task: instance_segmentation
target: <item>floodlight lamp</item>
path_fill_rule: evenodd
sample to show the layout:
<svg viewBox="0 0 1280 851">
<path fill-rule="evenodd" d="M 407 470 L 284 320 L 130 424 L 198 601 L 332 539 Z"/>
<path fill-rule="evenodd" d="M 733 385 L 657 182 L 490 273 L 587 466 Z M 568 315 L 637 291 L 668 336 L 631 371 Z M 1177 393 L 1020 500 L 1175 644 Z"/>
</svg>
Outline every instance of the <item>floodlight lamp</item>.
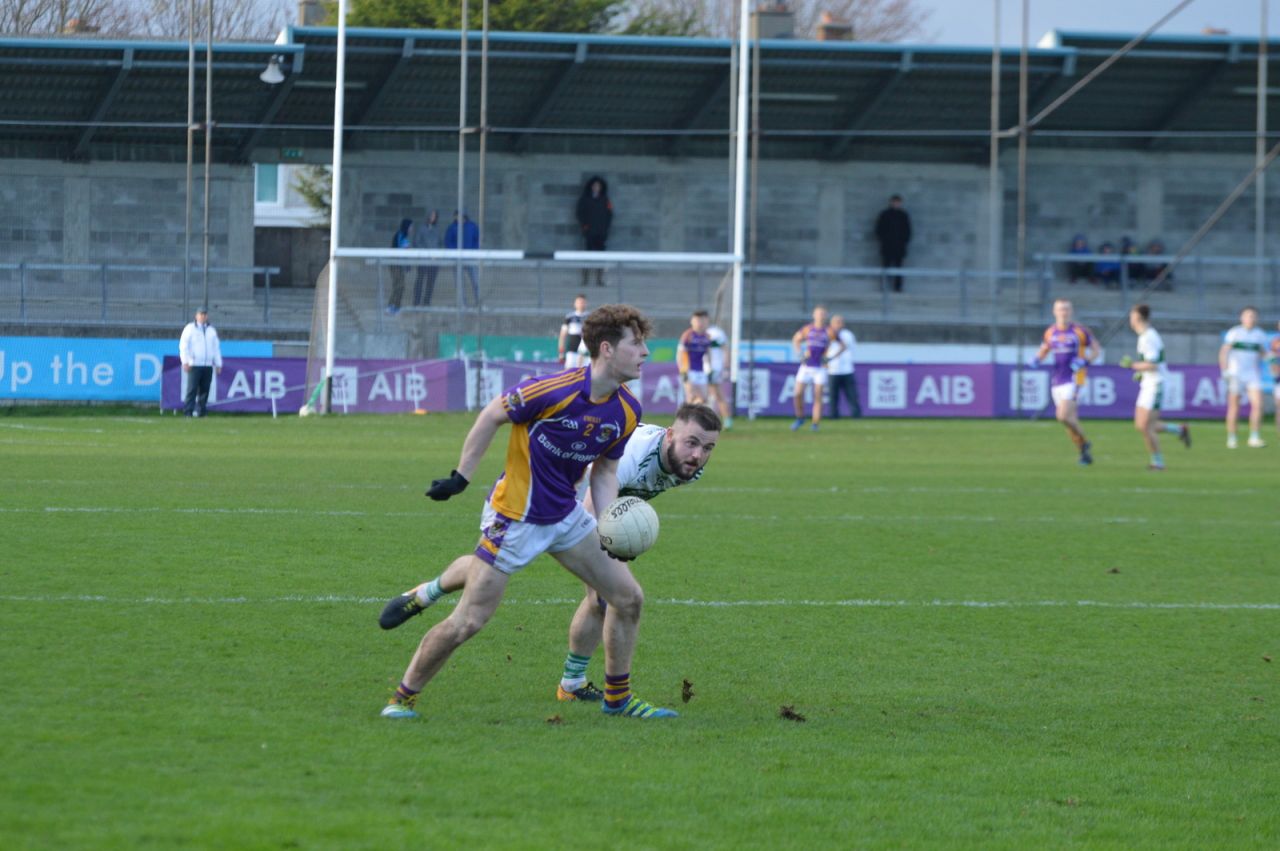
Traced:
<svg viewBox="0 0 1280 851">
<path fill-rule="evenodd" d="M 284 81 L 285 77 L 280 68 L 279 60 L 279 56 L 273 55 L 270 59 L 269 63 L 265 70 L 259 75 L 261 80 L 265 83 L 272 85 L 277 85 Z"/>
</svg>

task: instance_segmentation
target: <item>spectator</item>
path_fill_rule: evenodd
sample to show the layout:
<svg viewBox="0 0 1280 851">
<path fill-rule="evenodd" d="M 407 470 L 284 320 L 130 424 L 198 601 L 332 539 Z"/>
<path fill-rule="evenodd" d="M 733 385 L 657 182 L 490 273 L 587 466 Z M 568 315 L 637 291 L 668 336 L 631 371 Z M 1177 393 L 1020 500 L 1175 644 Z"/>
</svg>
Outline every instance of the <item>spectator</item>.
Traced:
<svg viewBox="0 0 1280 851">
<path fill-rule="evenodd" d="M 417 267 L 414 289 L 414 306 L 426 306 L 431 302 L 438 273 L 438 266 L 431 264 Z M 416 249 L 436 249 L 440 247 L 440 236 L 438 230 L 438 211 L 431 210 L 426 221 L 413 228 L 412 247 Z"/>
<path fill-rule="evenodd" d="M 1094 267 L 1093 263 L 1082 261 L 1075 261 L 1067 263 L 1069 284 L 1076 284 L 1080 279 L 1084 279 L 1091 283 L 1096 283 Z M 1091 251 L 1086 238 L 1083 234 L 1077 234 L 1073 239 L 1069 250 L 1069 254 L 1090 254 Z"/>
<path fill-rule="evenodd" d="M 1146 280 L 1147 270 L 1144 264 L 1136 262 L 1126 262 L 1124 265 L 1129 282 Z M 1137 245 L 1126 235 L 1121 241 L 1119 254 L 1128 260 L 1136 259 L 1141 253 Z"/>
<path fill-rule="evenodd" d="M 464 210 L 462 214 L 462 249 L 480 249 L 480 234 L 478 226 L 470 220 Z M 445 249 L 458 249 L 458 213 L 455 209 L 453 221 L 448 228 L 445 234 Z M 479 305 L 479 296 L 478 273 L 477 267 L 469 265 L 463 268 L 470 282 L 475 305 Z M 456 281 L 457 288 L 461 289 L 461 281 Z"/>
<path fill-rule="evenodd" d="M 903 198 L 895 194 L 889 200 L 889 206 L 880 213 L 876 221 L 875 232 L 880 245 L 880 251 L 883 269 L 900 268 L 906 255 L 911 235 L 910 215 L 903 209 Z M 901 275 L 894 275 L 889 280 L 895 293 L 903 290 L 903 280 Z"/>
<path fill-rule="evenodd" d="M 204 417 L 207 413 L 207 402 L 215 369 L 220 375 L 223 363 L 217 331 L 208 323 L 208 307 L 201 306 L 196 310 L 194 321 L 185 325 L 180 338 L 180 359 L 183 371 L 187 374 L 187 387 L 183 414 L 188 417 Z"/>
<path fill-rule="evenodd" d="M 578 200 L 576 210 L 576 217 L 585 241 L 585 251 L 605 251 L 608 236 L 613 216 L 612 206 L 608 196 L 607 183 L 599 176 L 592 176 L 586 183 Z M 596 268 L 596 286 L 603 286 L 603 268 Z M 588 286 L 590 270 L 585 267 L 582 271 L 582 286 Z"/>
<path fill-rule="evenodd" d="M 842 315 L 834 315 L 830 321 L 831 342 L 826 355 L 832 419 L 839 419 L 839 400 L 842 393 L 848 401 L 852 417 L 860 418 L 862 414 L 858 397 L 854 358 L 856 338 L 853 332 L 847 327 Z"/>
<path fill-rule="evenodd" d="M 404 279 L 405 271 L 404 267 L 393 263 L 388 267 L 392 283 L 392 291 L 385 311 L 392 316 L 399 312 L 404 286 Z M 412 219 L 405 218 L 400 221 L 400 226 L 392 238 L 390 246 L 394 249 L 403 249 L 411 247 L 411 239 Z"/>
<path fill-rule="evenodd" d="M 1147 256 L 1160 256 L 1166 254 L 1166 247 L 1159 238 L 1150 240 L 1142 253 Z M 1161 262 L 1153 264 L 1145 264 L 1146 273 L 1150 280 L 1155 280 L 1168 265 Z M 1157 289 L 1168 291 L 1172 290 L 1173 273 L 1168 273 Z"/>
<path fill-rule="evenodd" d="M 1106 288 L 1111 289 L 1118 287 L 1120 274 L 1120 263 L 1117 258 L 1097 261 L 1094 266 L 1094 271 L 1097 278 Z M 1101 255 L 1116 256 L 1116 249 L 1113 243 L 1104 242 L 1097 251 Z"/>
</svg>

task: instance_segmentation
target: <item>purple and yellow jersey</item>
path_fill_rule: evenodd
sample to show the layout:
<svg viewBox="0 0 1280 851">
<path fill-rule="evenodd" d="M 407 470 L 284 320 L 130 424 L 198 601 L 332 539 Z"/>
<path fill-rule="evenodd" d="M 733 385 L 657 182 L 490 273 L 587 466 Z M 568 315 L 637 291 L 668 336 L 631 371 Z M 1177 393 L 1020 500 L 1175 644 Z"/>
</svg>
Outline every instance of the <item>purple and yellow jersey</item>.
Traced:
<svg viewBox="0 0 1280 851">
<path fill-rule="evenodd" d="M 497 513 L 512 520 L 545 525 L 557 523 L 571 513 L 576 504 L 576 487 L 590 464 L 600 456 L 621 459 L 627 441 L 639 421 L 642 406 L 625 386 L 600 402 L 590 399 L 591 373 L 589 366 L 525 380 L 504 393 L 503 406 L 513 425 L 504 471 L 491 491 L 490 500 Z"/>
<path fill-rule="evenodd" d="M 831 341 L 831 335 L 828 328 L 810 323 L 801 329 L 800 334 L 804 339 L 804 352 L 802 356 L 803 365 L 815 367 L 822 367 L 824 363 L 823 359 Z"/>
<path fill-rule="evenodd" d="M 1065 329 L 1058 328 L 1056 324 L 1049 326 L 1044 333 L 1043 340 L 1053 358 L 1051 384 L 1055 386 L 1072 383 L 1083 385 L 1086 379 L 1086 369 L 1082 367 L 1073 370 L 1071 362 L 1084 359 L 1087 348 L 1095 342 L 1092 334 L 1088 329 L 1072 321 Z"/>
<path fill-rule="evenodd" d="M 709 334 L 696 331 L 692 328 L 687 328 L 680 337 L 677 354 L 679 372 L 706 372 L 708 367 L 707 356 L 711 346 L 711 339 Z"/>
</svg>

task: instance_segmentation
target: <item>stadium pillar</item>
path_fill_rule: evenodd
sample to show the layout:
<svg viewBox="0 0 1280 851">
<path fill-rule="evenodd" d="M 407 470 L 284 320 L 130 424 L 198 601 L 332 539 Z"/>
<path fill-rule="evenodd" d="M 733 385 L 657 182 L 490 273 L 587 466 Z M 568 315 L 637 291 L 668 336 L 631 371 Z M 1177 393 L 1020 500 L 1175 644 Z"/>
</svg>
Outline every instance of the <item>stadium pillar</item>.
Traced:
<svg viewBox="0 0 1280 851">
<path fill-rule="evenodd" d="M 1261 304 L 1266 272 L 1265 255 L 1266 211 L 1266 176 L 1262 166 L 1266 153 L 1268 74 L 1268 0 L 1260 0 L 1260 21 L 1257 72 L 1255 162 L 1257 173 L 1255 192 L 1255 243 L 1254 247 L 1255 273 L 1255 297 Z"/>
</svg>

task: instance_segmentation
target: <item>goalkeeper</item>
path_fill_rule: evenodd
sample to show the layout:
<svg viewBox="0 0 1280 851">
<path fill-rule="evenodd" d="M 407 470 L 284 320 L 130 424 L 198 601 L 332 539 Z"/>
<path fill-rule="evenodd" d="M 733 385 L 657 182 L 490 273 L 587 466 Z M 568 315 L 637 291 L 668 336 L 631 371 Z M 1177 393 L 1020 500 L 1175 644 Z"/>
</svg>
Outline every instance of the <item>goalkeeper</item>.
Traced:
<svg viewBox="0 0 1280 851">
<path fill-rule="evenodd" d="M 723 424 L 715 411 L 705 405 L 685 403 L 677 411 L 671 428 L 641 423 L 630 439 L 617 470 L 619 496 L 636 496 L 649 501 L 668 489 L 688 484 L 700 478 L 718 439 Z M 577 608 L 569 629 L 569 648 L 557 693 L 560 701 L 600 701 L 604 693 L 585 677 L 589 661 L 601 642 L 607 606 L 602 598 L 587 585 L 586 595 Z M 447 595 L 462 589 L 466 585 L 470 555 L 457 558 L 438 578 L 422 584 L 391 600 L 383 610 L 379 623 L 385 629 L 395 628 Z M 588 511 L 595 513 L 584 483 L 579 493 L 585 500 Z"/>
</svg>

